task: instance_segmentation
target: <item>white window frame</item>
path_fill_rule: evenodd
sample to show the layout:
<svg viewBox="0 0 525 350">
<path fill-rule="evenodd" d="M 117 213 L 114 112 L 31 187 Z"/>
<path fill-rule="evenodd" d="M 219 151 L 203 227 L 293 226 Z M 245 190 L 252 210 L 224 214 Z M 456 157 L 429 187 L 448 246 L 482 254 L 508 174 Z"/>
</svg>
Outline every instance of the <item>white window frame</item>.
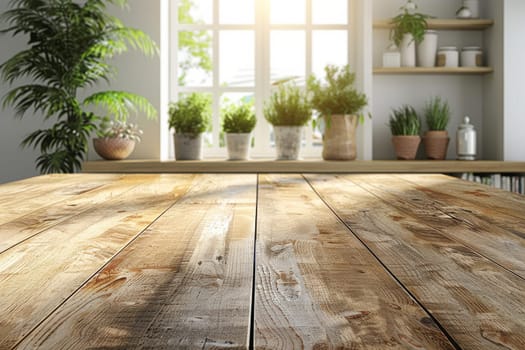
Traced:
<svg viewBox="0 0 525 350">
<path fill-rule="evenodd" d="M 177 101 L 179 93 L 192 92 L 198 92 L 209 93 L 213 95 L 213 115 L 212 130 L 214 143 L 212 147 L 204 147 L 204 157 L 208 159 L 227 157 L 226 147 L 219 147 L 218 141 L 221 127 L 219 118 L 220 108 L 220 96 L 224 93 L 254 93 L 257 124 L 253 134 L 256 140 L 255 147 L 250 150 L 251 158 L 275 158 L 275 151 L 270 139 L 271 127 L 265 119 L 263 113 L 264 102 L 271 96 L 270 61 L 270 34 L 272 30 L 300 30 L 305 32 L 306 40 L 306 67 L 305 76 L 308 77 L 312 72 L 312 33 L 316 30 L 347 30 L 348 49 L 347 54 L 349 66 L 354 67 L 357 58 L 355 53 L 357 0 L 348 0 L 348 24 L 321 25 L 312 23 L 312 0 L 306 0 L 306 15 L 305 24 L 270 24 L 269 16 L 261 16 L 256 14 L 261 13 L 269 14 L 270 0 L 255 0 L 255 24 L 241 25 L 219 24 L 219 0 L 213 0 L 213 24 L 179 24 L 177 20 L 172 20 L 178 18 L 178 0 L 170 0 L 168 9 L 170 18 L 169 25 L 169 101 Z M 223 30 L 253 30 L 255 34 L 255 87 L 228 87 L 220 86 L 220 73 L 219 33 Z M 178 32 L 185 30 L 204 30 L 212 32 L 212 62 L 213 66 L 212 83 L 211 87 L 178 86 Z M 313 145 L 313 133 L 311 125 L 306 125 L 305 130 L 305 142 L 301 150 L 301 157 L 306 158 L 321 158 L 322 147 Z M 172 137 L 168 137 L 169 144 L 168 159 L 174 159 L 174 150 Z M 166 126 L 165 133 L 169 133 Z"/>
</svg>

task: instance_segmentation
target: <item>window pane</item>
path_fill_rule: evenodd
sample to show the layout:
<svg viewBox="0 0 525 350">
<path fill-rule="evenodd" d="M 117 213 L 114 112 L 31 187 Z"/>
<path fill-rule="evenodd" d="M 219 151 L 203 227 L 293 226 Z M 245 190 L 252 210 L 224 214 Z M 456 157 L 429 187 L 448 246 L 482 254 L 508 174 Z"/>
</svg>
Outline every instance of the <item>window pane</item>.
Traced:
<svg viewBox="0 0 525 350">
<path fill-rule="evenodd" d="M 270 24 L 305 24 L 306 12 L 306 0 L 270 0 Z"/>
<path fill-rule="evenodd" d="M 221 85 L 226 86 L 255 86 L 255 36 L 254 31 L 243 30 L 245 31 L 221 31 L 220 36 L 220 77 Z"/>
<path fill-rule="evenodd" d="M 255 24 L 255 19 L 254 0 L 220 0 L 220 24 Z"/>
<path fill-rule="evenodd" d="M 184 86 L 212 86 L 212 35 L 211 31 L 179 31 L 179 38 L 178 63 L 179 67 L 178 84 Z"/>
<path fill-rule="evenodd" d="M 314 24 L 348 24 L 348 0 L 312 0 L 312 20 Z"/>
<path fill-rule="evenodd" d="M 318 77 L 324 77 L 324 67 L 329 64 L 336 65 L 346 65 L 348 62 L 348 35 L 347 31 L 341 30 L 319 30 L 317 31 L 313 31 L 313 38 L 312 36 L 313 43 L 312 72 Z"/>
<path fill-rule="evenodd" d="M 179 18 L 179 23 L 184 24 L 211 24 L 213 16 L 212 17 L 213 11 L 213 0 L 179 0 L 178 14 Z"/>
<path fill-rule="evenodd" d="M 305 54 L 306 50 L 305 45 L 305 35 L 304 31 L 271 31 L 271 79 L 272 84 L 278 81 L 292 79 L 304 83 L 306 65 L 305 60 Z"/>
</svg>

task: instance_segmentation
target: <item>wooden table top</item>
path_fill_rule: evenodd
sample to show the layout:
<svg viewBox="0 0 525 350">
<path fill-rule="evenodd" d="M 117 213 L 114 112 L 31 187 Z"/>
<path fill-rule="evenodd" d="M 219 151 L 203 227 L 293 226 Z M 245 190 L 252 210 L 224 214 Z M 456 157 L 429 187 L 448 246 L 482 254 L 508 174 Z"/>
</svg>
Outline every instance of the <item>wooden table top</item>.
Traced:
<svg viewBox="0 0 525 350">
<path fill-rule="evenodd" d="M 146 175 L 80 174 L 41 176 L 0 186 L 0 349 L 232 349 L 236 348 L 283 349 L 525 349 L 525 197 L 439 175 L 394 175 L 152 174 Z"/>
</svg>

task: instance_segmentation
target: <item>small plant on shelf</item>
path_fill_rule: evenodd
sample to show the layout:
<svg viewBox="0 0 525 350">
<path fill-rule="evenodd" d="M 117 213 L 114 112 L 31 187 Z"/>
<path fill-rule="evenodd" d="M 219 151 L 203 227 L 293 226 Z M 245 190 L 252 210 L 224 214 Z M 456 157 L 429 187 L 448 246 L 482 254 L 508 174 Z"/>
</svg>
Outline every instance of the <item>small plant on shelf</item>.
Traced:
<svg viewBox="0 0 525 350">
<path fill-rule="evenodd" d="M 419 135 L 421 126 L 420 118 L 414 108 L 408 105 L 403 106 L 393 110 L 389 120 L 389 126 L 393 136 L 392 138 L 397 158 L 401 160 L 412 160 L 416 158 L 417 150 L 421 141 L 421 139 Z"/>
<path fill-rule="evenodd" d="M 431 18 L 431 16 L 415 12 L 417 5 L 410 0 L 405 5 L 400 8 L 401 13 L 394 17 L 391 22 L 393 26 L 390 33 L 390 39 L 399 47 L 405 34 L 412 34 L 412 40 L 419 44 L 423 41 L 425 33 L 428 27 L 427 19 Z"/>
<path fill-rule="evenodd" d="M 97 138 L 92 139 L 95 151 L 103 158 L 107 160 L 119 160 L 127 158 L 133 151 L 137 142 L 140 142 L 143 132 L 138 126 L 138 124 L 130 123 L 123 120 L 111 120 L 107 117 L 102 119 L 97 131 Z"/>
<path fill-rule="evenodd" d="M 226 134 L 226 141 L 229 158 L 229 160 L 247 160 L 250 146 L 251 133 L 255 127 L 256 123 L 256 117 L 252 103 L 242 102 L 239 104 L 232 104 L 228 105 L 222 109 L 223 121 L 222 126 L 223 130 Z"/>
<path fill-rule="evenodd" d="M 446 158 L 447 151 L 450 138 L 448 136 L 448 132 L 446 129 L 450 119 L 450 108 L 448 102 L 438 97 L 433 97 L 425 104 L 424 113 L 425 119 L 429 130 L 425 134 L 423 138 L 424 145 L 427 158 L 437 160 L 442 160 Z"/>
<path fill-rule="evenodd" d="M 264 115 L 267 121 L 274 126 L 304 126 L 311 120 L 312 112 L 312 106 L 305 92 L 294 84 L 290 83 L 279 84 L 276 90 L 264 106 Z"/>
<path fill-rule="evenodd" d="M 251 103 L 242 102 L 239 104 L 231 104 L 224 107 L 222 111 L 223 117 L 223 121 L 222 125 L 224 133 L 248 133 L 252 132 L 255 127 L 256 123 L 256 117 Z"/>
<path fill-rule="evenodd" d="M 427 125 L 430 131 L 446 131 L 447 126 L 449 122 L 450 116 L 450 108 L 448 102 L 443 100 L 439 96 L 431 99 L 427 102 L 424 109 L 424 113 Z"/>
<path fill-rule="evenodd" d="M 312 108 L 306 92 L 294 84 L 288 83 L 284 84 L 279 84 L 276 91 L 272 94 L 269 100 L 265 103 L 264 110 L 264 115 L 267 121 L 274 126 L 274 132 L 277 155 L 277 159 L 282 160 L 295 160 L 299 158 L 303 126 L 311 120 L 312 114 Z"/>
<path fill-rule="evenodd" d="M 209 94 L 196 93 L 192 93 L 182 98 L 178 101 L 169 105 L 169 114 L 168 123 L 170 128 L 174 129 L 175 156 L 177 160 L 195 160 L 202 159 L 202 148 L 203 139 L 202 134 L 210 128 L 211 120 L 211 98 Z"/>
<path fill-rule="evenodd" d="M 417 113 L 413 107 L 408 105 L 405 105 L 401 107 L 393 110 L 389 120 L 389 124 L 392 135 L 397 136 L 414 136 L 419 135 L 420 131 L 421 125 L 420 119 Z"/>
<path fill-rule="evenodd" d="M 356 89 L 354 85 L 355 79 L 355 75 L 351 70 L 349 65 L 339 67 L 337 66 L 329 65 L 325 67 L 325 85 L 313 75 L 308 79 L 308 87 L 311 97 L 311 101 L 314 109 L 318 111 L 325 126 L 323 137 L 323 159 L 328 160 L 354 160 L 356 157 L 356 151 L 355 132 L 359 122 L 364 120 L 362 110 L 366 107 L 368 103 L 366 95 Z M 314 120 L 314 128 L 318 127 L 315 118 Z"/>
</svg>

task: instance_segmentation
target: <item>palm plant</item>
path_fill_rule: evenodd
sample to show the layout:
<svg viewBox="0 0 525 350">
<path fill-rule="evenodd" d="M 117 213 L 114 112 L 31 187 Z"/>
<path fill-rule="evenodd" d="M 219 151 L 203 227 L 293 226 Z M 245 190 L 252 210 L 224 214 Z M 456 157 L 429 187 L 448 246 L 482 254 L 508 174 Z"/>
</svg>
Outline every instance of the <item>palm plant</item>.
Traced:
<svg viewBox="0 0 525 350">
<path fill-rule="evenodd" d="M 15 116 L 21 118 L 32 111 L 36 118 L 40 113 L 45 120 L 52 119 L 56 121 L 49 129 L 36 130 L 22 141 L 22 145 L 39 148 L 41 153 L 37 160 L 37 166 L 42 173 L 61 172 L 73 172 L 79 170 L 88 150 L 88 141 L 92 132 L 96 131 L 102 118 L 93 112 L 94 107 L 105 111 L 117 120 L 126 121 L 130 112 L 143 112 L 148 117 L 156 117 L 156 110 L 145 98 L 129 92 L 108 90 L 96 92 L 85 98 L 80 97 L 88 89 L 103 81 L 109 83 L 116 70 L 107 62 L 115 56 L 125 52 L 130 47 L 137 49 L 148 55 L 155 55 L 158 47 L 145 33 L 137 29 L 127 27 L 117 18 L 106 13 L 107 5 L 112 4 L 125 7 L 128 0 L 86 0 L 82 3 L 72 0 L 10 0 L 10 9 L 0 16 L 0 21 L 8 25 L 0 32 L 28 38 L 28 48 L 18 53 L 0 65 L 2 80 L 12 85 L 22 80 L 22 84 L 14 88 L 3 97 L 3 107 L 14 107 Z"/>
</svg>

